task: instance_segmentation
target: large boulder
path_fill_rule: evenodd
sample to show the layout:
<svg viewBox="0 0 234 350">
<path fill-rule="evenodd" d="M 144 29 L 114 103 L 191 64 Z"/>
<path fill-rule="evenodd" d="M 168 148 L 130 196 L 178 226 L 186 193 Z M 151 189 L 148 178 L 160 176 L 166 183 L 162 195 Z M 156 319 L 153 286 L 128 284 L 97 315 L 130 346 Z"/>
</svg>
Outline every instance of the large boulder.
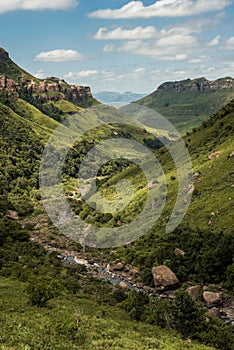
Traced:
<svg viewBox="0 0 234 350">
<path fill-rule="evenodd" d="M 206 303 L 207 307 L 209 307 L 210 308 L 215 306 L 221 303 L 222 302 L 221 295 L 220 293 L 216 292 L 204 291 L 203 293 L 203 297 Z"/>
<path fill-rule="evenodd" d="M 179 284 L 179 281 L 174 273 L 171 269 L 164 265 L 160 265 L 162 266 L 153 267 L 152 272 L 154 280 L 155 287 L 158 288 L 164 288 L 173 287 Z"/>
</svg>

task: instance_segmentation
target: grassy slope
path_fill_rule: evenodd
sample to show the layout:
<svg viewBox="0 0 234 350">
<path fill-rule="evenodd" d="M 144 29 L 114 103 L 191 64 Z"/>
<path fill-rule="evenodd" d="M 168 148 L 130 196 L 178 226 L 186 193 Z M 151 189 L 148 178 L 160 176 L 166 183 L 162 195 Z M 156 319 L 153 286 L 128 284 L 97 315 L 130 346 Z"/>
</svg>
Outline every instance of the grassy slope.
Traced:
<svg viewBox="0 0 234 350">
<path fill-rule="evenodd" d="M 136 102 L 146 107 L 154 110 L 161 114 L 169 120 L 182 134 L 191 129 L 200 125 L 204 121 L 208 119 L 213 113 L 215 113 L 234 97 L 234 91 L 226 91 L 204 92 L 201 93 L 197 92 L 179 92 L 157 90 L 148 96 Z M 169 103 L 168 107 L 164 106 Z"/>
<path fill-rule="evenodd" d="M 20 67 L 16 64 L 9 58 L 10 59 L 1 59 L 0 62 L 0 75 L 1 73 L 14 80 L 17 82 L 21 80 L 23 74 L 28 79 L 32 79 L 36 82 L 38 82 L 38 79 L 37 79 L 27 72 Z M 0 51 L 5 52 L 5 50 L 1 48 L 0 47 Z"/>
<path fill-rule="evenodd" d="M 27 294 L 25 291 L 25 284 L 10 279 L 0 278 L 0 296 L 1 302 L 0 315 L 1 319 L 0 340 L 0 350 L 31 350 L 43 349 L 50 350 L 79 349 L 91 350 L 95 349 L 100 350 L 108 349 L 119 350 L 149 350 L 153 349 L 164 350 L 183 350 L 187 349 L 196 350 L 206 350 L 213 349 L 200 344 L 184 342 L 178 337 L 160 329 L 160 328 L 147 325 L 130 320 L 128 315 L 120 309 L 108 306 L 101 306 L 96 302 L 89 300 L 66 295 L 52 300 L 47 308 L 36 308 L 29 305 Z M 79 327 L 78 332 L 72 332 L 72 327 L 76 326 L 77 317 L 79 317 Z"/>
<path fill-rule="evenodd" d="M 212 219 L 212 224 L 211 228 L 216 230 L 229 229 L 233 226 L 233 219 L 231 213 L 233 205 L 233 199 L 231 186 L 234 182 L 233 173 L 233 158 L 227 157 L 234 151 L 234 142 L 232 137 L 234 128 L 234 103 L 232 102 L 227 109 L 226 115 L 220 118 L 222 112 L 218 113 L 207 125 L 199 128 L 193 133 L 185 138 L 186 143 L 191 156 L 194 172 L 200 172 L 201 174 L 195 183 L 195 191 L 196 195 L 193 196 L 191 204 L 187 214 L 184 220 L 195 226 L 207 229 L 209 220 Z M 168 188 L 168 200 L 158 226 L 159 231 L 161 231 L 161 225 L 166 223 L 168 215 L 171 212 L 172 206 L 176 198 L 177 188 L 177 181 L 172 178 L 177 176 L 176 170 L 169 153 L 162 149 L 156 155 L 162 165 L 167 178 Z M 118 174 L 103 186 L 108 188 L 111 193 L 111 185 L 114 191 L 115 183 L 121 179 L 124 175 Z M 129 179 L 136 182 L 139 174 L 134 171 L 129 170 Z M 216 151 L 220 151 L 220 157 L 212 160 L 208 160 L 208 155 Z M 136 200 L 142 197 L 142 188 L 135 195 Z M 216 212 L 213 220 L 211 212 Z"/>
</svg>

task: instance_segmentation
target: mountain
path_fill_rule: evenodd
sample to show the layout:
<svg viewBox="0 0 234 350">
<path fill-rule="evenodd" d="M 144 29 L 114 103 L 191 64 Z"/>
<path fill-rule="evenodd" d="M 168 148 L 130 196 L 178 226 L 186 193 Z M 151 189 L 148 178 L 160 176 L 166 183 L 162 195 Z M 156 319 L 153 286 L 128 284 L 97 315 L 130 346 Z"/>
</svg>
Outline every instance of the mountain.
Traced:
<svg viewBox="0 0 234 350">
<path fill-rule="evenodd" d="M 142 94 L 136 93 L 129 91 L 127 91 L 123 93 L 113 92 L 107 91 L 103 91 L 95 94 L 95 97 L 100 101 L 103 103 L 109 104 L 116 103 L 129 103 L 135 101 L 144 97 L 146 95 Z"/>
<path fill-rule="evenodd" d="M 3 96 L 4 93 L 7 97 L 20 98 L 26 99 L 29 102 L 38 106 L 43 104 L 56 102 L 62 100 L 69 101 L 76 105 L 87 107 L 97 102 L 93 98 L 90 87 L 78 86 L 68 84 L 62 79 L 52 77 L 41 80 L 34 77 L 15 64 L 10 58 L 8 53 L 2 48 L 0 48 L 0 91 Z"/>
<path fill-rule="evenodd" d="M 210 81 L 203 77 L 204 78 L 190 79 L 181 81 L 169 82 L 164 83 L 158 87 L 158 89 L 151 94 L 135 102 L 156 111 L 165 117 L 183 134 L 195 127 L 199 126 L 204 121 L 221 108 L 233 98 L 234 98 L 234 79 L 230 77 L 222 78 L 214 81 Z"/>
</svg>

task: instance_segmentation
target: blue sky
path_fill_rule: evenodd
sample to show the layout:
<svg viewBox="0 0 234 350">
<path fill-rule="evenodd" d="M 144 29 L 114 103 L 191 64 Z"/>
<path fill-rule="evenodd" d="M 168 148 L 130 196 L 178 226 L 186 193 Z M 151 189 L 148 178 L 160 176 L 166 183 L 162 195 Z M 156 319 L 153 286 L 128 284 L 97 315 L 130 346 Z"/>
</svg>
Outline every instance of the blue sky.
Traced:
<svg viewBox="0 0 234 350">
<path fill-rule="evenodd" d="M 89 85 L 94 93 L 105 90 L 122 92 L 129 91 L 144 93 L 149 93 L 155 90 L 159 84 L 165 81 L 171 81 L 204 76 L 210 79 L 214 79 L 225 76 L 233 76 L 234 35 L 233 30 L 234 0 L 145 0 L 141 1 L 111 0 L 0 0 L 0 45 L 10 52 L 10 57 L 25 69 L 41 78 L 49 76 L 57 76 L 64 79 L 70 83 L 82 85 Z"/>
</svg>

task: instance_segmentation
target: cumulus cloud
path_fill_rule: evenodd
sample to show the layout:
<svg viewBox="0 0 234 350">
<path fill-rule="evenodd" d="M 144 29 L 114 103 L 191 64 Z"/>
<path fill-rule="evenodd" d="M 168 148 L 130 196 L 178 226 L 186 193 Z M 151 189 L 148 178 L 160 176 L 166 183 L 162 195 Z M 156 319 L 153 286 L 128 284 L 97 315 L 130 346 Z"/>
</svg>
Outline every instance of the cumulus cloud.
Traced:
<svg viewBox="0 0 234 350">
<path fill-rule="evenodd" d="M 196 38 L 191 34 L 191 30 L 187 28 L 172 28 L 167 30 L 161 30 L 159 34 L 159 38 L 147 41 L 141 40 L 129 40 L 124 43 L 120 45 L 109 44 L 104 47 L 104 52 L 124 52 L 128 53 L 141 55 L 159 59 L 160 60 L 175 60 L 179 61 L 186 60 L 191 52 L 198 47 L 198 43 Z"/>
<path fill-rule="evenodd" d="M 226 41 L 224 45 L 224 48 L 227 50 L 234 50 L 234 37 L 231 37 L 227 40 Z"/>
<path fill-rule="evenodd" d="M 207 46 L 214 47 L 212 46 L 217 46 L 220 42 L 221 36 L 219 35 L 217 36 L 209 42 L 208 42 Z"/>
<path fill-rule="evenodd" d="M 0 3 L 0 14 L 3 13 L 11 11 L 22 10 L 64 10 L 70 8 L 72 8 L 78 5 L 78 1 L 76 0 L 55 0 L 57 1 L 51 0 L 1 0 Z"/>
<path fill-rule="evenodd" d="M 95 75 L 99 74 L 99 71 L 95 70 L 82 70 L 84 71 L 74 72 L 70 72 L 64 76 L 64 77 L 68 79 L 75 80 L 79 78 L 89 77 Z"/>
<path fill-rule="evenodd" d="M 74 61 L 81 60 L 85 57 L 82 54 L 75 50 L 66 50 L 62 49 L 60 50 L 53 50 L 39 53 L 34 59 L 35 61 L 54 62 L 59 62 Z"/>
<path fill-rule="evenodd" d="M 140 18 L 163 17 L 180 17 L 184 16 L 197 15 L 205 12 L 214 11 L 221 11 L 232 2 L 228 0 L 214 0 L 210 1 L 206 0 L 158 0 L 153 4 L 146 7 L 142 1 L 132 1 L 128 3 L 122 7 L 118 9 L 101 9 L 93 12 L 88 15 L 92 17 L 108 19 Z"/>
<path fill-rule="evenodd" d="M 127 40 L 144 39 L 148 39 L 153 38 L 157 35 L 157 31 L 155 27 L 154 26 L 142 27 L 139 26 L 132 29 L 124 29 L 121 27 L 119 27 L 111 31 L 108 31 L 108 29 L 104 27 L 100 28 L 97 32 L 97 33 L 93 35 L 92 39 L 103 40 Z"/>
</svg>

